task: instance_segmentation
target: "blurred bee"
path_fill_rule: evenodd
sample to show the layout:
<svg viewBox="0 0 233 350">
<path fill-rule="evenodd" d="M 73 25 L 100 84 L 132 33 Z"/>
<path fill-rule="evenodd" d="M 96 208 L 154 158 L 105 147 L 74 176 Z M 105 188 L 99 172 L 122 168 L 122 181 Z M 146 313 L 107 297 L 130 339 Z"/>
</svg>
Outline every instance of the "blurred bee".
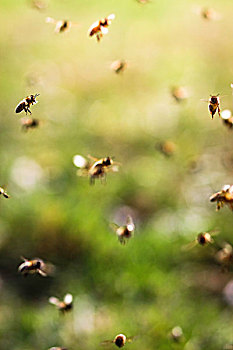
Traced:
<svg viewBox="0 0 233 350">
<path fill-rule="evenodd" d="M 220 17 L 218 13 L 212 9 L 210 8 L 204 8 L 202 9 L 201 9 L 200 13 L 203 18 L 207 20 L 216 20 L 220 19 Z"/>
<path fill-rule="evenodd" d="M 48 350 L 69 350 L 67 348 L 59 347 L 53 347 Z"/>
<path fill-rule="evenodd" d="M 23 111 L 24 110 L 27 116 L 28 111 L 31 115 L 32 114 L 29 108 L 32 105 L 37 103 L 36 98 L 36 97 L 40 95 L 41 94 L 34 94 L 36 95 L 32 95 L 28 96 L 20 102 L 17 106 L 15 110 L 16 113 L 19 113 Z"/>
<path fill-rule="evenodd" d="M 142 4 L 146 4 L 150 2 L 150 0 L 137 0 L 137 2 Z"/>
<path fill-rule="evenodd" d="M 38 10 L 43 10 L 47 8 L 47 4 L 45 2 L 38 0 L 31 0 L 31 5 L 32 7 L 37 9 Z"/>
<path fill-rule="evenodd" d="M 176 86 L 171 89 L 171 93 L 174 98 L 178 103 L 183 101 L 189 97 L 189 94 L 186 88 L 181 86 Z"/>
<path fill-rule="evenodd" d="M 216 260 L 221 264 L 224 269 L 229 267 L 230 264 L 233 263 L 233 247 L 228 243 L 224 243 L 223 247 L 218 251 L 217 252 L 215 256 Z"/>
<path fill-rule="evenodd" d="M 35 258 L 31 260 L 21 257 L 24 262 L 19 265 L 18 270 L 21 273 L 25 276 L 26 276 L 29 274 L 33 274 L 38 273 L 42 276 L 45 277 L 53 272 L 53 265 L 49 263 L 45 263 L 42 259 L 38 258 Z"/>
<path fill-rule="evenodd" d="M 10 197 L 4 189 L 3 187 L 0 187 L 0 195 L 2 195 L 6 198 L 10 198 Z"/>
<path fill-rule="evenodd" d="M 126 61 L 122 60 L 117 60 L 113 62 L 112 63 L 110 67 L 114 72 L 118 74 L 124 71 L 127 67 L 128 66 Z"/>
<path fill-rule="evenodd" d="M 66 32 L 70 30 L 72 26 L 78 26 L 78 24 L 67 20 L 56 20 L 50 17 L 47 17 L 46 19 L 46 23 L 50 23 L 55 24 L 55 28 L 54 31 L 55 33 L 59 33 Z"/>
<path fill-rule="evenodd" d="M 161 141 L 163 142 L 158 142 L 155 144 L 155 148 L 160 152 L 166 156 L 169 156 L 167 157 L 174 155 L 176 148 L 176 146 L 174 142 L 170 141 Z"/>
<path fill-rule="evenodd" d="M 103 36 L 103 35 L 108 33 L 108 28 L 107 28 L 111 23 L 114 18 L 115 20 L 115 16 L 114 14 L 110 14 L 109 16 L 93 23 L 89 29 L 88 31 L 88 35 L 91 37 L 95 35 L 97 35 L 96 36 L 98 43 Z"/>
<path fill-rule="evenodd" d="M 80 168 L 78 172 L 79 177 L 80 176 L 89 176 L 91 185 L 92 184 L 94 184 L 95 180 L 96 179 L 100 178 L 102 180 L 106 180 L 106 174 L 109 170 L 114 172 L 118 171 L 118 168 L 117 163 L 113 162 L 113 160 L 111 157 L 107 157 L 99 159 L 88 155 L 88 158 L 92 159 L 95 163 L 91 164 L 84 158 L 82 156 L 76 155 L 73 159 L 74 165 Z"/>
<path fill-rule="evenodd" d="M 217 206 L 216 210 L 218 211 L 225 204 L 226 204 L 231 208 L 229 209 L 233 210 L 233 185 L 227 185 L 223 186 L 222 190 L 218 192 L 213 194 L 210 198 L 210 201 L 213 202 L 217 202 Z"/>
<path fill-rule="evenodd" d="M 213 236 L 217 235 L 220 232 L 217 230 L 212 230 L 214 231 L 206 232 L 202 232 L 197 235 L 196 239 L 188 244 L 189 245 L 184 246 L 184 249 L 190 249 L 197 245 L 198 244 L 202 246 L 206 246 L 210 244 L 213 244 L 214 242 Z"/>
<path fill-rule="evenodd" d="M 57 307 L 58 309 L 59 310 L 64 313 L 71 310 L 73 306 L 73 297 L 70 293 L 66 294 L 63 300 L 64 301 L 59 300 L 58 298 L 54 297 L 53 296 L 49 298 L 49 302 Z"/>
<path fill-rule="evenodd" d="M 36 128 L 38 127 L 40 123 L 38 119 L 32 118 L 22 118 L 21 120 L 22 126 L 22 130 L 26 132 L 27 131 L 30 129 Z"/>
<path fill-rule="evenodd" d="M 181 327 L 177 326 L 175 327 L 171 330 L 170 334 L 169 334 L 171 339 L 176 342 L 180 342 L 182 340 L 183 336 L 183 332 Z"/>
<path fill-rule="evenodd" d="M 231 111 L 227 109 L 226 109 L 222 111 L 221 116 L 222 119 L 224 124 L 229 128 L 232 128 L 233 124 L 233 117 Z"/>
<path fill-rule="evenodd" d="M 122 347 L 127 343 L 125 342 L 131 342 L 136 338 L 134 337 L 127 337 L 123 334 L 119 334 L 112 340 L 108 340 L 101 342 L 101 345 L 107 345 L 111 343 L 114 343 L 117 347 L 121 348 Z"/>
<path fill-rule="evenodd" d="M 111 227 L 114 231 L 118 237 L 119 240 L 121 244 L 125 244 L 127 240 L 131 238 L 132 237 L 134 233 L 135 227 L 132 217 L 128 215 L 127 218 L 126 225 L 122 226 L 116 225 L 118 224 L 112 223 L 110 225 Z"/>
</svg>

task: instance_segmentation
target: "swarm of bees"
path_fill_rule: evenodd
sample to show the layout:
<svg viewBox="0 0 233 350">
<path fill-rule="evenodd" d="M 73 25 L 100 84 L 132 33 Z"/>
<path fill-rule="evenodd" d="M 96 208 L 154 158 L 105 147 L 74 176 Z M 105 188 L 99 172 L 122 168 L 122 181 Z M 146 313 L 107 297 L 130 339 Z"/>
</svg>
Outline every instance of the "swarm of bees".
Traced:
<svg viewBox="0 0 233 350">
<path fill-rule="evenodd" d="M 218 192 L 213 194 L 210 198 L 210 201 L 213 202 L 217 202 L 217 206 L 216 210 L 218 211 L 224 204 L 228 205 L 231 210 L 233 210 L 233 185 L 224 185 L 221 191 Z"/>
<path fill-rule="evenodd" d="M 112 340 L 107 340 L 102 342 L 101 345 L 107 345 L 113 343 L 118 347 L 120 348 L 124 346 L 127 342 L 131 342 L 136 338 L 134 337 L 127 337 L 123 334 L 119 334 Z"/>
<path fill-rule="evenodd" d="M 35 274 L 37 273 L 44 277 L 45 277 L 53 273 L 54 269 L 53 265 L 50 263 L 45 263 L 42 259 L 38 258 L 28 259 L 24 257 L 20 257 L 25 261 L 19 265 L 18 270 L 22 275 L 26 276 L 29 274 Z"/>
<path fill-rule="evenodd" d="M 110 14 L 109 16 L 93 23 L 89 29 L 88 31 L 88 35 L 91 37 L 95 35 L 98 42 L 100 41 L 100 40 L 103 36 L 104 35 L 108 33 L 108 27 L 111 23 L 114 18 L 115 20 L 115 16 L 114 14 Z"/>
<path fill-rule="evenodd" d="M 126 61 L 124 60 L 117 60 L 113 62 L 112 63 L 110 67 L 113 71 L 117 74 L 124 72 L 128 65 Z"/>
<path fill-rule="evenodd" d="M 58 298 L 53 296 L 49 298 L 49 302 L 57 307 L 60 312 L 64 313 L 71 310 L 73 306 L 73 296 L 69 293 L 65 295 L 63 300 L 59 300 Z"/>
<path fill-rule="evenodd" d="M 108 157 L 98 159 L 89 155 L 88 154 L 88 158 L 94 162 L 92 164 L 83 157 L 79 155 L 77 155 L 73 157 L 73 161 L 74 165 L 78 167 L 79 171 L 76 173 L 80 176 L 88 176 L 90 180 L 90 184 L 94 184 L 96 179 L 100 179 L 102 181 L 100 182 L 106 181 L 106 173 L 111 171 L 114 172 L 118 171 L 118 167 L 119 163 L 114 162 L 112 158 L 108 156 Z"/>
<path fill-rule="evenodd" d="M 5 198 L 10 198 L 10 197 L 4 189 L 3 187 L 0 187 L 0 195 L 1 195 Z"/>
<path fill-rule="evenodd" d="M 41 94 L 34 94 L 36 95 L 32 95 L 28 96 L 20 102 L 19 103 L 16 107 L 15 112 L 18 113 L 22 113 L 20 112 L 25 111 L 26 115 L 28 114 L 26 113 L 32 114 L 32 113 L 29 108 L 30 108 L 30 106 L 37 103 L 39 101 L 36 101 L 36 97 L 40 95 Z"/>
<path fill-rule="evenodd" d="M 126 225 L 120 226 L 114 223 L 109 224 L 116 234 L 120 243 L 124 245 L 128 239 L 129 240 L 132 237 L 134 233 L 135 227 L 132 217 L 128 215 L 127 218 Z"/>
</svg>

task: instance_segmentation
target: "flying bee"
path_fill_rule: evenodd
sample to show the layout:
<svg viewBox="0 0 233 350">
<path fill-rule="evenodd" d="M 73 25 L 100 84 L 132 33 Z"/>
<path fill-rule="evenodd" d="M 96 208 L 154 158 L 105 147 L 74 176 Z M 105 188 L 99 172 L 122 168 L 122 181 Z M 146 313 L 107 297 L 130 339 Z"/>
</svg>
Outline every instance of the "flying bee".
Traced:
<svg viewBox="0 0 233 350">
<path fill-rule="evenodd" d="M 6 198 L 10 198 L 10 197 L 4 189 L 3 187 L 0 187 L 0 195 L 2 195 Z"/>
<path fill-rule="evenodd" d="M 233 246 L 228 243 L 224 243 L 223 247 L 219 250 L 217 252 L 215 256 L 215 259 L 221 264 L 223 268 L 229 268 L 229 266 L 232 262 L 233 264 Z"/>
<path fill-rule="evenodd" d="M 128 66 L 126 61 L 122 60 L 117 60 L 113 62 L 112 63 L 110 67 L 114 72 L 118 74 L 124 71 L 127 67 Z"/>
<path fill-rule="evenodd" d="M 218 192 L 213 194 L 210 198 L 210 201 L 213 202 L 217 202 L 217 206 L 216 210 L 218 211 L 225 204 L 226 204 L 231 208 L 229 209 L 233 210 L 233 185 L 227 185 L 223 186 L 222 190 Z"/>
<path fill-rule="evenodd" d="M 200 13 L 203 18 L 207 20 L 216 20 L 220 19 L 220 15 L 215 11 L 211 8 L 205 8 L 201 9 Z"/>
<path fill-rule="evenodd" d="M 47 4 L 45 2 L 38 0 L 31 0 L 31 5 L 32 7 L 37 9 L 38 10 L 43 10 L 47 8 Z"/>
<path fill-rule="evenodd" d="M 55 24 L 55 27 L 54 32 L 57 33 L 68 32 L 71 28 L 73 26 L 78 26 L 78 24 L 67 20 L 56 20 L 50 17 L 47 17 L 46 19 L 46 23 L 50 23 Z"/>
<path fill-rule="evenodd" d="M 77 155 L 73 157 L 73 161 L 74 165 L 80 168 L 77 174 L 80 176 L 88 176 L 90 179 L 90 183 L 94 185 L 95 179 L 101 178 L 101 181 L 106 179 L 106 173 L 110 171 L 116 172 L 118 169 L 117 163 L 113 161 L 112 157 L 107 157 L 99 159 L 88 155 L 88 158 L 94 161 L 93 165 L 89 162 L 83 157 L 79 155 Z"/>
<path fill-rule="evenodd" d="M 221 116 L 222 119 L 224 124 L 229 128 L 232 128 L 233 124 L 233 117 L 231 111 L 227 109 L 226 109 L 222 111 Z"/>
<path fill-rule="evenodd" d="M 116 225 L 118 224 L 112 223 L 110 225 L 111 227 L 114 231 L 118 237 L 118 241 L 119 240 L 121 244 L 125 244 L 127 240 L 131 238 L 132 237 L 134 233 L 135 227 L 132 217 L 128 215 L 127 218 L 126 225 L 122 226 Z"/>
<path fill-rule="evenodd" d="M 26 276 L 29 274 L 33 274 L 38 273 L 42 276 L 45 277 L 53 272 L 53 265 L 49 263 L 45 263 L 42 259 L 38 258 L 35 258 L 31 260 L 21 257 L 24 262 L 19 265 L 18 270 L 19 272 L 25 276 Z"/>
<path fill-rule="evenodd" d="M 127 343 L 125 342 L 131 342 L 136 338 L 134 337 L 127 337 L 123 334 L 119 334 L 112 340 L 108 340 L 101 342 L 101 345 L 107 345 L 111 343 L 114 343 L 117 347 L 121 348 L 122 347 Z"/>
<path fill-rule="evenodd" d="M 39 127 L 39 125 L 40 123 L 38 119 L 32 118 L 22 118 L 21 120 L 22 126 L 22 130 L 25 131 L 29 131 L 27 130 L 35 128 Z"/>
<path fill-rule="evenodd" d="M 190 249 L 197 245 L 198 244 L 202 246 L 206 246 L 210 244 L 213 244 L 214 242 L 213 236 L 217 235 L 220 232 L 217 230 L 212 230 L 214 231 L 206 232 L 202 232 L 198 234 L 194 241 L 191 242 L 182 248 L 186 249 L 184 250 Z"/>
<path fill-rule="evenodd" d="M 49 298 L 49 302 L 57 307 L 58 309 L 59 310 L 64 313 L 71 310 L 73 306 L 73 296 L 69 293 L 65 295 L 63 301 L 59 300 L 58 298 L 54 297 L 53 296 Z"/>
<path fill-rule="evenodd" d="M 93 23 L 89 29 L 88 31 L 88 35 L 91 37 L 95 35 L 97 35 L 96 36 L 98 43 L 103 36 L 104 35 L 108 33 L 108 28 L 107 28 L 111 23 L 114 18 L 115 20 L 115 16 L 116 15 L 112 14 L 107 17 Z"/>
<path fill-rule="evenodd" d="M 186 88 L 182 86 L 176 86 L 171 89 L 171 94 L 178 103 L 183 101 L 189 97 L 189 94 Z"/>
<path fill-rule="evenodd" d="M 40 95 L 41 94 L 34 94 L 36 95 L 32 95 L 28 96 L 20 102 L 17 106 L 15 110 L 16 113 L 19 113 L 23 111 L 24 110 L 27 116 L 28 111 L 31 115 L 32 114 L 29 108 L 32 105 L 37 103 L 39 101 L 36 101 L 36 97 Z"/>
</svg>

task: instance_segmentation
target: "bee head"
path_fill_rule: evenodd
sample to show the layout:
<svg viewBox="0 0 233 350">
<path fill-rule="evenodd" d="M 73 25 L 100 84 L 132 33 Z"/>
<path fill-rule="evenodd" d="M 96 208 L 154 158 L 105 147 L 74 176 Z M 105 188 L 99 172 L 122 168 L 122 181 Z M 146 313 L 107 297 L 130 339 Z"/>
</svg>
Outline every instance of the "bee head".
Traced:
<svg viewBox="0 0 233 350">
<path fill-rule="evenodd" d="M 105 166 L 109 166 L 113 164 L 113 160 L 109 157 L 107 157 L 103 159 L 103 165 Z"/>
</svg>

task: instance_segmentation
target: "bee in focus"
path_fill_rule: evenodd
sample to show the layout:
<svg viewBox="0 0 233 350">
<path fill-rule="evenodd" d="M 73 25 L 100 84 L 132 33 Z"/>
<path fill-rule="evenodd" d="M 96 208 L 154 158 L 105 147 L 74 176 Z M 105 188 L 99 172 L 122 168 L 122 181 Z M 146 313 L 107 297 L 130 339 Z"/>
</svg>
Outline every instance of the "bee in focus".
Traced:
<svg viewBox="0 0 233 350">
<path fill-rule="evenodd" d="M 60 312 L 64 313 L 71 310 L 73 306 L 73 296 L 69 293 L 65 295 L 63 301 L 58 299 L 59 298 L 53 297 L 53 296 L 49 298 L 49 302 L 57 307 Z"/>
<path fill-rule="evenodd" d="M 28 96 L 20 102 L 17 106 L 15 110 L 16 113 L 19 113 L 23 111 L 24 110 L 27 116 L 28 111 L 31 115 L 32 114 L 29 108 L 30 108 L 30 106 L 37 103 L 36 98 L 36 97 L 40 95 L 41 94 L 34 94 L 36 95 L 32 95 Z"/>
<path fill-rule="evenodd" d="M 128 65 L 126 61 L 122 60 L 117 60 L 113 62 L 112 63 L 110 67 L 116 74 L 122 73 L 127 67 Z"/>
<path fill-rule="evenodd" d="M 227 185 L 223 186 L 222 190 L 218 192 L 213 194 L 210 198 L 210 201 L 213 202 L 217 202 L 217 206 L 216 210 L 218 211 L 225 204 L 226 204 L 231 208 L 229 209 L 233 210 L 233 185 Z"/>
<path fill-rule="evenodd" d="M 25 261 L 19 265 L 18 270 L 22 275 L 26 276 L 29 274 L 34 274 L 38 273 L 42 276 L 45 277 L 53 272 L 53 265 L 49 263 L 45 263 L 42 259 L 38 258 L 31 259 L 27 259 L 23 257 L 21 258 Z"/>
<path fill-rule="evenodd" d="M 208 108 L 211 115 L 212 120 L 213 119 L 216 112 L 218 112 L 219 117 L 221 117 L 220 110 L 220 101 L 219 94 L 215 95 L 210 95 L 210 97 L 208 101 L 206 100 L 201 100 L 207 102 L 208 102 Z"/>
<path fill-rule="evenodd" d="M 135 337 L 127 337 L 123 334 L 119 334 L 112 340 L 108 340 L 101 342 L 101 345 L 107 345 L 111 343 L 114 343 L 117 347 L 121 348 L 122 347 L 127 343 L 125 342 L 131 342 L 133 341 Z"/>
<path fill-rule="evenodd" d="M 3 187 L 0 187 L 0 195 L 3 195 L 3 197 L 7 198 L 11 198 L 10 197 L 4 189 Z"/>
<path fill-rule="evenodd" d="M 88 35 L 91 37 L 95 35 L 97 35 L 96 36 L 98 43 L 103 36 L 103 35 L 108 33 L 108 27 L 111 23 L 114 18 L 115 20 L 115 16 L 116 15 L 112 14 L 107 17 L 93 23 L 89 29 L 88 31 Z"/>
<path fill-rule="evenodd" d="M 181 86 L 176 86 L 171 89 L 171 94 L 176 101 L 177 103 L 178 101 L 178 103 L 183 101 L 189 97 L 189 94 L 186 88 Z"/>
<path fill-rule="evenodd" d="M 22 130 L 26 132 L 27 131 L 30 129 L 36 128 L 39 127 L 40 122 L 39 121 L 38 119 L 32 118 L 22 118 L 21 120 L 22 126 Z"/>
<path fill-rule="evenodd" d="M 220 232 L 217 230 L 212 230 L 214 231 L 206 232 L 202 232 L 198 234 L 194 241 L 191 242 L 185 246 L 184 247 L 185 250 L 190 249 L 197 245 L 198 244 L 202 246 L 206 246 L 210 244 L 213 244 L 214 242 L 213 236 L 217 235 Z"/>
<path fill-rule="evenodd" d="M 71 28 L 73 26 L 78 26 L 78 24 L 67 20 L 56 20 L 50 17 L 47 17 L 46 19 L 46 23 L 50 23 L 55 24 L 55 27 L 54 32 L 57 33 L 68 32 Z"/>
<path fill-rule="evenodd" d="M 180 342 L 182 340 L 183 336 L 183 332 L 181 327 L 177 326 L 175 327 L 174 327 L 171 331 L 169 335 L 172 340 L 176 342 Z"/>
<path fill-rule="evenodd" d="M 155 145 L 156 150 L 157 150 L 166 156 L 169 156 L 167 157 L 174 155 L 176 148 L 176 146 L 174 142 L 170 141 L 163 141 L 161 142 L 157 142 Z"/>
<path fill-rule="evenodd" d="M 118 169 L 117 163 L 115 163 L 111 157 L 107 157 L 99 159 L 91 156 L 89 154 L 88 158 L 94 161 L 93 165 L 84 158 L 81 156 L 77 155 L 73 157 L 73 161 L 74 165 L 80 168 L 77 174 L 80 176 L 88 176 L 90 179 L 90 183 L 94 185 L 95 179 L 99 178 L 101 181 L 106 180 L 106 173 L 110 171 L 116 172 Z"/>
<path fill-rule="evenodd" d="M 132 217 L 128 215 L 127 218 L 126 225 L 120 226 L 114 223 L 109 224 L 116 234 L 121 244 L 125 244 L 127 240 L 131 238 L 132 237 L 134 233 L 135 227 Z"/>
<path fill-rule="evenodd" d="M 217 252 L 215 256 L 216 261 L 222 265 L 223 269 L 228 269 L 231 263 L 233 263 L 233 246 L 228 243 L 224 243 L 223 247 L 219 250 Z"/>
<path fill-rule="evenodd" d="M 232 128 L 233 124 L 233 117 L 231 111 L 227 109 L 226 109 L 222 111 L 221 116 L 222 119 L 224 124 L 225 125 L 229 128 Z"/>
</svg>

